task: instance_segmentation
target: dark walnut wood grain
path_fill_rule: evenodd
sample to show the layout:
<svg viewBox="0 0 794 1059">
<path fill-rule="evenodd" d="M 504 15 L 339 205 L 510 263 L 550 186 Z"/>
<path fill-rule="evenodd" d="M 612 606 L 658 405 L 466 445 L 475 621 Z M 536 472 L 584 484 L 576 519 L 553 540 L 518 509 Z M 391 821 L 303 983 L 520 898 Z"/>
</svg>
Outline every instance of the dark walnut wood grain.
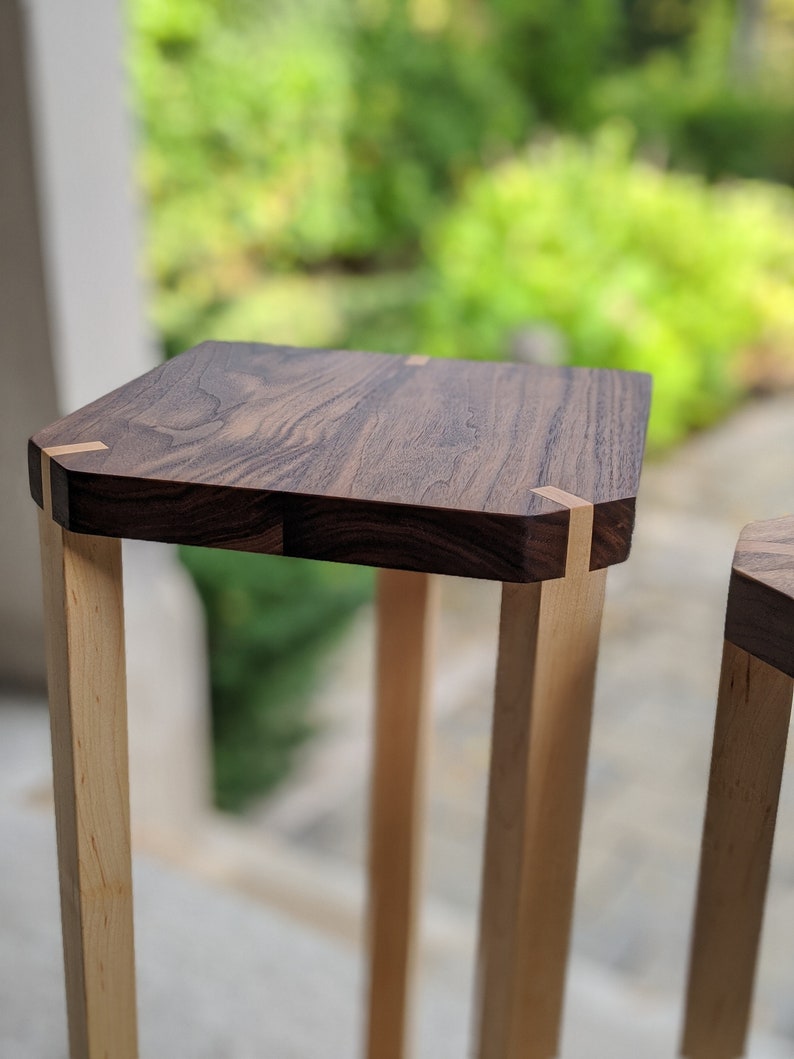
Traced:
<svg viewBox="0 0 794 1059">
<path fill-rule="evenodd" d="M 634 373 L 405 357 L 373 353 L 298 349 L 263 345 L 206 342 L 39 432 L 30 440 L 29 455 L 31 492 L 41 506 L 41 449 L 65 444 L 102 441 L 107 450 L 53 456 L 51 467 L 53 518 L 74 532 L 185 543 L 509 581 L 535 581 L 563 575 L 568 525 L 568 509 L 532 493 L 533 488 L 552 485 L 593 502 L 596 511 L 591 566 L 599 569 L 626 559 L 630 545 L 650 394 L 650 378 Z"/>
<path fill-rule="evenodd" d="M 794 678 L 794 515 L 776 519 L 751 523 L 741 533 L 734 557 L 726 618 L 725 636 L 731 643 Z"/>
</svg>

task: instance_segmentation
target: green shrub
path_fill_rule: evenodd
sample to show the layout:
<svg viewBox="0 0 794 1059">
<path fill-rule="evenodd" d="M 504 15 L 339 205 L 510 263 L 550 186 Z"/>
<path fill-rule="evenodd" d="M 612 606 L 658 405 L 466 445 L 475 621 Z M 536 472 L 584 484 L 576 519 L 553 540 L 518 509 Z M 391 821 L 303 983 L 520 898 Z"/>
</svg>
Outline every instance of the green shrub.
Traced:
<svg viewBox="0 0 794 1059">
<path fill-rule="evenodd" d="M 339 633 L 356 607 L 371 594 L 371 570 L 344 565 L 204 549 L 182 548 L 182 558 L 194 578 L 206 610 L 209 634 L 216 800 L 223 809 L 240 809 L 250 798 L 271 788 L 287 773 L 295 750 L 312 730 L 305 706 L 320 655 Z"/>
<path fill-rule="evenodd" d="M 732 176 L 759 178 L 794 184 L 794 106 L 790 94 L 768 92 L 733 86 L 720 79 L 694 77 L 684 62 L 670 54 L 660 54 L 638 69 L 615 74 L 603 80 L 594 94 L 593 112 L 601 120 L 619 115 L 628 119 L 636 129 L 639 145 L 676 168 L 699 172 L 711 180 Z"/>
<path fill-rule="evenodd" d="M 619 0 L 580 0 L 574 5 L 562 5 L 556 0 L 491 0 L 490 6 L 494 27 L 497 60 L 544 124 L 560 128 L 580 128 L 587 124 L 590 112 L 590 98 L 597 79 L 623 63 L 624 41 L 631 14 Z"/>
<path fill-rule="evenodd" d="M 794 104 L 788 101 L 750 97 L 737 93 L 722 94 L 696 101 L 683 111 L 670 145 L 670 160 L 673 165 L 690 168 L 696 167 L 712 180 L 730 175 L 748 178 L 761 178 L 794 185 Z"/>
<path fill-rule="evenodd" d="M 160 299 L 160 318 L 170 334 L 178 337 L 178 350 L 194 345 L 208 336 L 230 341 L 248 341 L 253 339 L 298 346 L 334 346 L 395 352 L 411 352 L 417 349 L 417 306 L 423 292 L 422 276 L 415 269 L 402 272 L 378 272 L 367 274 L 324 273 L 314 274 L 292 273 L 276 274 L 251 284 L 238 298 L 198 314 L 188 299 L 174 291 Z"/>
<path fill-rule="evenodd" d="M 669 173 L 631 159 L 631 134 L 623 125 L 607 126 L 590 146 L 560 138 L 471 181 L 459 203 L 451 209 L 429 241 L 429 292 L 425 308 L 423 349 L 442 356 L 505 357 L 512 333 L 529 325 L 550 325 L 562 334 L 570 364 L 650 371 L 656 379 L 649 439 L 653 448 L 671 444 L 692 429 L 706 425 L 726 410 L 741 392 L 736 370 L 738 358 L 750 346 L 783 351 L 791 357 L 794 344 L 794 194 L 783 188 L 749 183 L 713 188 L 694 177 Z"/>
<path fill-rule="evenodd" d="M 155 285 L 156 320 L 169 354 L 185 347 L 187 332 L 206 331 L 213 314 L 243 297 L 254 296 L 265 275 L 297 269 L 356 269 L 415 260 L 421 232 L 448 193 L 472 169 L 509 151 L 526 133 L 529 109 L 502 73 L 490 49 L 487 20 L 455 18 L 433 26 L 420 2 L 388 4 L 383 12 L 361 0 L 278 0 L 263 6 L 249 0 L 131 0 L 131 67 L 142 132 L 140 171 L 150 213 L 148 257 Z"/>
<path fill-rule="evenodd" d="M 415 259 L 421 233 L 450 191 L 471 171 L 507 153 L 526 137 L 533 104 L 506 75 L 495 48 L 491 13 L 478 4 L 477 18 L 466 18 L 466 9 L 460 5 L 453 16 L 445 0 L 388 1 L 373 16 L 363 13 L 369 5 L 360 4 L 353 40 L 355 106 L 347 138 L 353 218 L 348 253 L 381 261 Z"/>
<path fill-rule="evenodd" d="M 131 64 L 143 135 L 140 170 L 150 209 L 148 254 L 158 297 L 167 307 L 158 313 L 171 353 L 183 346 L 180 327 L 233 300 L 265 271 L 322 260 L 333 253 L 347 224 L 350 205 L 345 140 L 352 107 L 351 60 L 340 4 L 303 1 L 269 4 L 264 18 L 261 7 L 244 0 L 183 0 L 169 5 L 156 0 L 134 0 L 131 6 L 133 30 Z"/>
</svg>

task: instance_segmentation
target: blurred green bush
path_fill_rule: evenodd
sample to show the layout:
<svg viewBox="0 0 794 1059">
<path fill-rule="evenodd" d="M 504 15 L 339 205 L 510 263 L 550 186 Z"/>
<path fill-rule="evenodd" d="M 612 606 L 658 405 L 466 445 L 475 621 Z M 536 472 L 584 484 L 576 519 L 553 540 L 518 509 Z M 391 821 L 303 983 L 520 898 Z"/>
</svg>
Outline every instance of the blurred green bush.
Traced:
<svg viewBox="0 0 794 1059">
<path fill-rule="evenodd" d="M 658 54 L 642 67 L 614 74 L 602 80 L 592 98 L 593 120 L 598 121 L 619 115 L 629 119 L 636 129 L 639 144 L 651 155 L 673 168 L 701 173 L 712 181 L 732 176 L 763 179 L 794 184 L 794 95 L 790 92 L 749 91 L 722 78 L 697 78 L 679 58 L 670 54 Z"/>
<path fill-rule="evenodd" d="M 733 69 L 734 15 L 722 0 L 684 6 L 656 0 L 621 5 L 617 0 L 586 0 L 569 19 L 550 0 L 472 0 L 464 5 L 443 0 L 202 0 L 131 0 L 131 65 L 143 137 L 140 168 L 151 214 L 148 254 L 154 281 L 154 314 L 167 352 L 174 353 L 214 333 L 312 343 L 353 342 L 404 350 L 415 337 L 412 295 L 395 311 L 421 258 L 421 235 L 472 175 L 518 149 L 542 126 L 584 131 L 620 114 L 636 127 L 639 149 L 664 165 L 699 172 L 711 179 L 735 175 L 794 182 L 794 105 L 791 40 L 774 24 L 776 38 L 790 43 L 763 77 L 738 77 Z M 384 327 L 376 325 L 382 304 Z"/>
<path fill-rule="evenodd" d="M 644 20 L 639 4 L 624 3 L 619 0 L 581 0 L 568 9 L 554 0 L 489 0 L 495 60 L 524 99 L 529 101 L 538 120 L 547 127 L 584 130 L 591 122 L 592 92 L 601 77 L 632 62 L 629 45 L 630 27 Z"/>
<path fill-rule="evenodd" d="M 794 356 L 794 191 L 758 182 L 709 187 L 701 178 L 662 171 L 632 158 L 632 133 L 625 124 L 607 125 L 590 144 L 558 138 L 473 179 L 428 241 L 428 294 L 424 307 L 423 350 L 442 356 L 504 358 L 515 335 L 522 330 L 553 327 L 559 334 L 567 362 L 578 365 L 651 371 L 655 380 L 649 442 L 656 450 L 713 421 L 728 409 L 741 393 L 740 362 L 751 348 L 790 359 Z"/>
<path fill-rule="evenodd" d="M 143 136 L 140 171 L 152 215 L 148 254 L 155 285 L 155 316 L 169 353 L 179 352 L 198 331 L 204 334 L 215 313 L 245 297 L 256 298 L 263 276 L 294 270 L 351 272 L 415 262 L 421 232 L 454 186 L 470 171 L 505 152 L 527 136 L 529 104 L 501 72 L 489 43 L 487 20 L 459 18 L 432 22 L 432 2 L 381 4 L 359 0 L 274 0 L 265 6 L 249 0 L 133 0 L 131 67 Z"/>
<path fill-rule="evenodd" d="M 141 177 L 151 210 L 149 260 L 156 288 L 156 319 L 169 353 L 184 349 L 184 332 L 199 328 L 215 308 L 232 303 L 266 272 L 322 261 L 335 251 L 350 223 L 345 138 L 352 104 L 351 63 L 345 35 L 335 16 L 338 5 L 301 2 L 269 4 L 265 18 L 261 6 L 246 0 L 184 0 L 166 5 L 157 0 L 135 0 L 132 6 L 132 70 L 142 128 Z"/>
<path fill-rule="evenodd" d="M 354 609 L 372 594 L 372 571 L 344 565 L 185 547 L 180 554 L 196 583 L 207 614 L 213 718 L 216 801 L 223 809 L 240 810 L 252 796 L 273 787 L 287 772 L 294 752 L 312 730 L 305 706 L 322 652 L 336 639 Z"/>
</svg>

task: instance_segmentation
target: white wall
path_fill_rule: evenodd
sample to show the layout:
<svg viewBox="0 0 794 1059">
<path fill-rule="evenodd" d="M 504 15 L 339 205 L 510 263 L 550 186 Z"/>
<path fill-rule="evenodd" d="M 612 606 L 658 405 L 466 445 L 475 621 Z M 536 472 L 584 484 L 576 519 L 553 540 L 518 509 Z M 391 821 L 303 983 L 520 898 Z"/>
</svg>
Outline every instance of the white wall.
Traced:
<svg viewBox="0 0 794 1059">
<path fill-rule="evenodd" d="M 29 500 L 24 455 L 26 437 L 40 427 L 151 368 L 156 359 L 144 320 L 143 285 L 136 266 L 140 258 L 139 217 L 133 186 L 133 146 L 122 57 L 123 29 L 121 3 L 101 0 L 0 0 L 0 345 L 5 383 L 0 389 L 2 500 L 0 507 L 0 680 L 12 684 L 42 682 L 44 668 L 34 504 Z M 133 823 L 143 828 L 179 829 L 208 802 L 207 680 L 202 618 L 193 586 L 169 547 L 125 541 L 124 551 Z"/>
<path fill-rule="evenodd" d="M 35 510 L 28 493 L 25 447 L 27 436 L 57 415 L 48 309 L 41 258 L 40 231 L 23 42 L 24 27 L 15 0 L 0 0 L 0 371 L 0 610 L 0 677 L 15 684 L 41 686 L 44 679 L 38 544 Z"/>
<path fill-rule="evenodd" d="M 24 0 L 30 15 L 36 151 L 39 162 L 46 241 L 45 265 L 57 342 L 56 375 L 61 414 L 67 413 L 149 369 L 156 361 L 145 324 L 142 284 L 135 267 L 141 255 L 136 200 L 134 191 L 131 125 L 126 105 L 129 92 L 125 82 L 121 4 L 108 0 Z"/>
</svg>

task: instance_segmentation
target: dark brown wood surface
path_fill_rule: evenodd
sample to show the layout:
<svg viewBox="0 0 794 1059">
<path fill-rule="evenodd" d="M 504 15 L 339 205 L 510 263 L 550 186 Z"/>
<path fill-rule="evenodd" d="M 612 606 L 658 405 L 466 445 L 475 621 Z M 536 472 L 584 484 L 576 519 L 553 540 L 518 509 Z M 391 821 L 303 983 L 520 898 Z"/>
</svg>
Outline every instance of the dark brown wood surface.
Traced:
<svg viewBox="0 0 794 1059">
<path fill-rule="evenodd" d="M 732 643 L 794 678 L 794 515 L 752 523 L 742 530 L 734 557 L 727 610 L 725 637 Z"/>
<path fill-rule="evenodd" d="M 512 581 L 544 580 L 564 573 L 568 523 L 568 509 L 531 492 L 534 488 L 553 485 L 596 505 L 591 567 L 600 569 L 628 557 L 650 396 L 650 378 L 635 373 L 451 360 L 208 341 L 34 435 L 29 448 L 31 492 L 42 505 L 40 455 L 42 448 L 100 440 L 108 449 L 52 457 L 53 518 L 73 532 L 177 542 Z"/>
</svg>

